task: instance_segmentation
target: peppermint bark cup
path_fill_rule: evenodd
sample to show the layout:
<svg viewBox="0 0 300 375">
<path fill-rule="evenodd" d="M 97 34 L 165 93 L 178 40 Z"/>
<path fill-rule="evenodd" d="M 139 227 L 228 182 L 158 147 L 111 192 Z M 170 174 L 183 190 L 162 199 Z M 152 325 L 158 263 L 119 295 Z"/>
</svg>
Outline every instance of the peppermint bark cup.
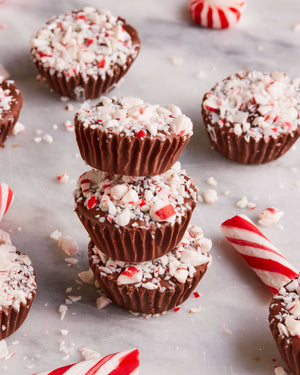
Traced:
<svg viewBox="0 0 300 375">
<path fill-rule="evenodd" d="M 163 107 L 146 103 L 141 99 L 128 97 L 111 99 L 103 97 L 95 107 L 85 102 L 75 116 L 75 129 L 78 146 L 82 157 L 90 166 L 103 171 L 115 174 L 134 176 L 149 176 L 161 174 L 169 170 L 176 161 L 193 134 L 192 130 L 193 126 L 191 120 L 181 112 L 180 108 L 172 104 Z"/>
<path fill-rule="evenodd" d="M 192 179 L 185 175 L 184 171 L 180 169 L 180 163 L 177 162 L 170 170 L 161 175 L 149 177 L 133 177 L 107 174 L 109 173 L 93 170 L 85 173 L 78 179 L 78 188 L 74 191 L 75 205 L 75 211 L 89 234 L 93 243 L 104 253 L 114 259 L 130 262 L 141 262 L 155 259 L 171 251 L 181 240 L 186 230 L 197 201 L 197 189 Z"/>
<path fill-rule="evenodd" d="M 279 351 L 283 359 L 295 375 L 300 375 L 300 274 L 297 277 L 288 283 L 279 290 L 278 294 L 274 296 L 270 305 L 269 314 L 269 318 L 270 328 Z"/>
<path fill-rule="evenodd" d="M 31 261 L 27 255 L 20 254 L 12 244 L 9 235 L 1 230 L 0 231 L 0 324 L 1 328 L 0 333 L 0 340 L 4 339 L 14 333 L 23 323 L 28 313 L 34 299 L 36 292 L 37 285 L 36 284 L 35 273 Z"/>
<path fill-rule="evenodd" d="M 82 10 L 74 11 L 59 15 L 48 22 L 38 30 L 31 40 L 31 52 L 32 58 L 41 76 L 48 84 L 52 90 L 62 96 L 80 100 L 96 98 L 109 91 L 113 88 L 129 69 L 139 52 L 141 45 L 137 31 L 122 18 L 113 16 L 109 11 L 95 9 L 87 6 Z"/>
<path fill-rule="evenodd" d="M 202 114 L 207 133 L 214 149 L 227 158 L 234 161 L 246 164 L 260 164 L 275 160 L 287 152 L 300 136 L 300 79 L 290 80 L 285 74 L 277 72 L 265 73 L 254 71 L 239 73 L 231 76 L 216 84 L 211 91 L 205 94 L 202 104 Z"/>
<path fill-rule="evenodd" d="M 10 80 L 6 80 L 0 76 L 0 146 L 6 141 L 7 137 L 11 132 L 14 126 L 18 119 L 22 106 L 23 102 L 23 98 L 21 93 L 19 89 L 15 86 L 14 82 Z"/>
<path fill-rule="evenodd" d="M 176 248 L 167 254 L 160 258 L 141 263 L 127 263 L 111 259 L 104 254 L 91 242 L 89 245 L 89 258 L 90 266 L 94 273 L 101 287 L 114 303 L 133 312 L 148 314 L 152 314 L 161 313 L 174 308 L 182 303 L 187 299 L 198 284 L 205 273 L 211 261 L 211 257 L 208 252 L 211 247 L 211 241 L 203 236 L 202 230 L 198 227 L 194 226 L 190 226 L 181 241 Z"/>
</svg>

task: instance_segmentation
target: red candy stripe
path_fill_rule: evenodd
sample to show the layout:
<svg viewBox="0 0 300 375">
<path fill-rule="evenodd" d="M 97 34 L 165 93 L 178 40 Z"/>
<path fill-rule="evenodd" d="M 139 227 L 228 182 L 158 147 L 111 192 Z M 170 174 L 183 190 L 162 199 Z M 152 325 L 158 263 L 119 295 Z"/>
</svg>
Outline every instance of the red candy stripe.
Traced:
<svg viewBox="0 0 300 375">
<path fill-rule="evenodd" d="M 189 10 L 194 21 L 200 25 L 208 28 L 225 29 L 234 26 L 238 22 L 245 7 L 245 2 L 241 0 L 222 0 L 218 1 L 214 0 L 190 0 L 189 5 Z"/>
<path fill-rule="evenodd" d="M 297 276 L 297 271 L 280 252 L 260 231 L 251 221 L 248 217 L 238 215 L 226 221 L 221 226 L 221 230 L 226 238 L 240 254 L 251 268 L 255 271 L 260 278 L 273 294 L 276 294 L 280 288 L 289 281 Z"/>
<path fill-rule="evenodd" d="M 0 183 L 0 221 L 1 221 L 11 204 L 12 204 L 14 197 L 13 191 L 11 189 L 8 185 L 4 183 Z"/>
</svg>

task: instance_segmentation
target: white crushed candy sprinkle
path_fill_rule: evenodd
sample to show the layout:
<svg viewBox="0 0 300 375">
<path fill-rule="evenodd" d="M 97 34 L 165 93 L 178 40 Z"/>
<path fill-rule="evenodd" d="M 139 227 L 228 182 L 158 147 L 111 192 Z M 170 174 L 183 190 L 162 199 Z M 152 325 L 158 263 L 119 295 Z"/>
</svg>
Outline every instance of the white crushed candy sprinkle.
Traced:
<svg viewBox="0 0 300 375">
<path fill-rule="evenodd" d="M 0 77 L 4 77 L 2 78 L 7 79 L 10 77 L 10 74 L 1 63 L 0 66 Z"/>
<path fill-rule="evenodd" d="M 94 350 L 83 346 L 79 350 L 81 354 L 82 358 L 82 360 L 91 360 L 100 358 L 103 356 L 100 353 Z"/>
<path fill-rule="evenodd" d="M 112 15 L 109 11 L 92 8 L 84 8 L 83 10 L 70 12 L 58 15 L 39 29 L 35 35 L 31 40 L 31 54 L 34 62 L 41 63 L 44 67 L 50 69 L 51 74 L 56 74 L 60 77 L 63 73 L 67 80 L 80 76 L 83 77 L 84 81 L 88 81 L 90 76 L 96 78 L 101 77 L 103 81 L 107 75 L 112 76 L 116 65 L 123 67 L 126 66 L 128 59 L 134 59 L 138 53 L 137 46 L 131 36 L 124 27 L 125 21 Z M 61 97 L 61 101 L 67 101 L 68 98 Z"/>
<path fill-rule="evenodd" d="M 91 285 L 93 285 L 95 279 L 93 271 L 90 268 L 89 270 L 78 273 L 79 278 L 85 283 Z"/>
<path fill-rule="evenodd" d="M 68 297 L 70 301 L 74 303 L 80 301 L 82 298 L 82 296 L 75 296 L 69 295 Z"/>
<path fill-rule="evenodd" d="M 71 121 L 68 120 L 64 122 L 64 124 L 65 130 L 69 132 L 73 132 L 74 130 L 74 126 Z"/>
<path fill-rule="evenodd" d="M 59 230 L 55 230 L 48 236 L 52 239 L 58 241 L 62 235 L 62 234 Z"/>
<path fill-rule="evenodd" d="M 16 345 L 20 344 L 20 341 L 16 340 L 17 341 L 14 341 L 10 344 L 12 345 Z"/>
<path fill-rule="evenodd" d="M 0 343 L 0 359 L 2 359 L 6 358 L 9 354 L 9 353 L 6 342 L 5 340 L 1 340 Z"/>
<path fill-rule="evenodd" d="M 38 129 L 34 132 L 38 135 L 40 135 L 44 132 L 40 129 Z"/>
<path fill-rule="evenodd" d="M 66 263 L 67 262 L 69 264 L 75 265 L 76 264 L 80 261 L 79 260 L 75 258 L 73 258 L 69 257 L 71 258 L 66 258 L 64 259 Z"/>
<path fill-rule="evenodd" d="M 142 99 L 130 97 L 111 97 L 113 98 L 102 97 L 97 105 L 92 105 L 86 101 L 80 108 L 75 117 L 75 122 L 80 124 L 83 128 L 98 129 L 106 132 L 110 134 L 120 134 L 129 137 L 141 139 L 147 136 L 151 138 L 160 138 L 165 140 L 167 135 L 174 134 L 184 137 L 190 137 L 193 133 L 193 125 L 189 117 L 183 115 L 181 109 L 173 104 L 166 105 L 165 107 L 145 103 Z"/>
<path fill-rule="evenodd" d="M 246 196 L 243 196 L 241 199 L 236 202 L 236 207 L 243 209 L 243 208 L 247 208 L 248 204 L 248 200 Z"/>
<path fill-rule="evenodd" d="M 37 137 L 33 138 L 33 141 L 36 143 L 40 143 L 42 140 L 42 138 L 40 137 Z"/>
<path fill-rule="evenodd" d="M 57 124 L 53 124 L 52 127 L 53 130 L 57 130 L 58 129 L 58 125 Z"/>
<path fill-rule="evenodd" d="M 194 307 L 190 308 L 189 313 L 196 314 L 200 312 L 202 312 L 205 310 L 201 307 L 203 306 L 198 306 L 200 307 Z"/>
<path fill-rule="evenodd" d="M 206 183 L 211 186 L 217 186 L 218 184 L 216 180 L 213 176 L 211 176 L 206 179 Z"/>
<path fill-rule="evenodd" d="M 271 208 L 267 208 L 263 210 L 259 213 L 259 218 L 258 223 L 263 226 L 269 226 L 276 223 L 281 219 L 283 215 L 283 211 L 279 209 L 272 207 Z"/>
<path fill-rule="evenodd" d="M 17 231 L 20 232 L 22 231 L 22 227 L 17 227 Z"/>
<path fill-rule="evenodd" d="M 199 71 L 199 72 L 195 74 L 195 78 L 198 79 L 202 79 L 206 77 L 206 75 L 203 71 Z"/>
<path fill-rule="evenodd" d="M 293 29 L 294 32 L 299 32 L 300 30 L 300 22 L 298 22 L 294 24 Z"/>
<path fill-rule="evenodd" d="M 76 205 L 81 204 L 88 210 L 94 209 L 97 210 L 98 216 L 100 222 L 109 221 L 121 226 L 125 226 L 132 220 L 137 221 L 139 219 L 146 228 L 155 223 L 162 222 L 169 222 L 172 226 L 177 222 L 181 222 L 192 202 L 197 202 L 197 190 L 192 179 L 186 176 L 184 171 L 180 169 L 180 163 L 176 162 L 170 170 L 158 176 L 145 177 L 113 176 L 107 173 L 96 170 L 92 170 L 85 173 L 79 178 L 77 188 L 74 193 Z"/>
<path fill-rule="evenodd" d="M 274 375 L 289 375 L 289 374 L 283 367 L 279 366 L 275 366 L 274 369 Z"/>
<path fill-rule="evenodd" d="M 20 122 L 16 122 L 16 123 L 13 128 L 12 133 L 15 137 L 16 136 L 21 133 L 25 131 L 25 125 L 24 125 Z"/>
<path fill-rule="evenodd" d="M 169 56 L 168 59 L 173 65 L 181 65 L 185 62 L 184 61 L 182 57 L 174 56 Z"/>
<path fill-rule="evenodd" d="M 71 343 L 71 345 L 66 345 L 66 343 L 64 341 L 60 340 L 58 340 L 59 350 L 61 352 L 67 355 L 64 358 L 63 356 L 63 360 L 67 360 L 69 359 L 71 354 L 73 354 L 75 345 L 74 343 Z"/>
<path fill-rule="evenodd" d="M 68 235 L 66 236 L 61 236 L 58 241 L 58 246 L 69 256 L 71 256 L 78 252 L 78 246 L 77 242 L 70 236 Z"/>
<path fill-rule="evenodd" d="M 101 309 L 107 306 L 111 303 L 112 303 L 111 299 L 107 298 L 109 297 L 103 296 L 101 296 L 97 298 L 96 303 L 97 309 Z"/>
<path fill-rule="evenodd" d="M 213 189 L 206 189 L 202 194 L 203 199 L 205 203 L 212 204 L 216 203 L 218 199 L 217 191 Z"/>
<path fill-rule="evenodd" d="M 63 102 L 66 102 L 70 100 L 70 98 L 69 97 L 65 97 L 63 96 L 59 99 Z"/>
<path fill-rule="evenodd" d="M 162 292 L 165 290 L 166 286 L 162 286 L 160 280 L 167 282 L 168 288 L 172 290 L 176 286 L 175 282 L 182 284 L 193 277 L 196 271 L 195 267 L 205 264 L 211 264 L 211 258 L 209 251 L 212 245 L 211 240 L 204 237 L 202 230 L 196 226 L 189 226 L 188 230 L 186 231 L 182 240 L 174 250 L 163 256 L 154 260 L 141 263 L 128 263 L 111 259 L 104 254 L 94 245 L 92 259 L 94 264 L 96 264 L 103 277 L 114 274 L 116 274 L 116 280 L 118 285 L 122 285 L 137 284 L 134 286 L 150 289 L 157 289 Z"/>
<path fill-rule="evenodd" d="M 297 146 L 294 144 L 291 148 L 292 151 L 296 151 L 297 150 Z"/>
<path fill-rule="evenodd" d="M 66 288 L 65 292 L 68 293 L 70 293 L 71 292 L 73 288 L 71 287 L 67 287 L 69 288 Z"/>
<path fill-rule="evenodd" d="M 231 193 L 227 190 L 224 190 L 222 193 L 222 195 L 227 196 Z"/>
<path fill-rule="evenodd" d="M 252 202 L 248 202 L 247 207 L 249 209 L 254 210 L 256 208 L 256 204 Z"/>
<path fill-rule="evenodd" d="M 51 135 L 47 134 L 45 134 L 42 138 L 42 139 L 45 143 L 52 144 L 53 142 L 53 137 Z"/>
<path fill-rule="evenodd" d="M 65 305 L 61 304 L 58 309 L 58 311 L 60 315 L 60 320 L 62 321 L 65 317 L 66 314 L 68 310 L 68 307 Z"/>
<path fill-rule="evenodd" d="M 60 333 L 62 336 L 66 336 L 69 335 L 70 332 L 68 330 L 64 329 L 60 329 Z"/>
<path fill-rule="evenodd" d="M 224 326 L 226 325 L 224 325 L 220 327 L 222 331 L 223 334 L 228 336 L 232 336 L 233 334 L 233 332 L 229 329 Z"/>
<path fill-rule="evenodd" d="M 300 79 L 290 80 L 286 74 L 274 71 L 270 74 L 256 71 L 251 72 L 242 72 L 231 76 L 216 84 L 214 88 L 206 94 L 203 104 L 204 113 L 212 124 L 208 130 L 213 138 L 215 135 L 215 128 L 227 128 L 229 133 L 233 133 L 238 136 L 243 136 L 246 142 L 249 142 L 251 138 L 258 142 L 261 139 L 268 141 L 270 137 L 277 138 L 283 134 L 292 134 L 296 131 L 300 124 Z"/>
<path fill-rule="evenodd" d="M 62 173 L 62 174 L 57 176 L 56 179 L 57 182 L 63 184 L 68 183 L 70 178 L 69 177 L 66 173 Z"/>
</svg>

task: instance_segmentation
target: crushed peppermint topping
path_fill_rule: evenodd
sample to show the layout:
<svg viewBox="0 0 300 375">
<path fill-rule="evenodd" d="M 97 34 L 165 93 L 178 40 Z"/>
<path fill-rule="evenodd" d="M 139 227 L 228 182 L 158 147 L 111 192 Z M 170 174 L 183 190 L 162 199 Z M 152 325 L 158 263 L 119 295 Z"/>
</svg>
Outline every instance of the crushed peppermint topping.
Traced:
<svg viewBox="0 0 300 375">
<path fill-rule="evenodd" d="M 279 221 L 282 217 L 284 212 L 282 210 L 272 207 L 271 208 L 267 208 L 263 210 L 259 213 L 259 218 L 258 223 L 263 226 L 269 226 L 273 224 L 278 223 Z"/>
<path fill-rule="evenodd" d="M 172 226 L 176 221 L 180 222 L 182 217 L 186 216 L 186 211 L 190 209 L 193 201 L 197 203 L 197 189 L 194 184 L 194 181 L 185 175 L 185 171 L 180 169 L 181 165 L 177 161 L 170 170 L 161 175 L 146 177 L 134 177 L 114 175 L 97 170 L 91 170 L 81 175 L 78 181 L 78 187 L 74 193 L 76 204 L 83 202 L 87 210 L 96 209 L 96 215 L 100 222 L 109 221 L 121 226 L 125 226 L 133 220 L 134 225 L 147 225 L 160 222 L 169 222 Z"/>
<path fill-rule="evenodd" d="M 113 70 L 116 65 L 125 66 L 129 57 L 135 58 L 137 51 L 131 36 L 126 30 L 126 24 L 124 20 L 114 16 L 108 11 L 87 7 L 82 10 L 65 13 L 55 17 L 38 30 L 34 37 L 31 39 L 32 55 L 34 62 L 40 62 L 45 67 L 51 69 L 53 73 L 64 74 L 67 79 L 75 77 L 79 74 L 86 80 L 91 76 L 96 77 L 100 76 L 104 79 L 106 75 L 113 76 Z"/>
<path fill-rule="evenodd" d="M 285 286 L 281 287 L 277 295 L 273 297 L 273 300 L 270 307 L 274 307 L 274 304 L 280 303 L 280 310 L 278 314 L 273 317 L 278 321 L 278 329 L 281 336 L 295 336 L 300 337 L 300 273 L 297 277 L 287 284 Z"/>
<path fill-rule="evenodd" d="M 162 138 L 171 133 L 182 136 L 192 136 L 193 132 L 193 125 L 190 119 L 182 113 L 180 108 L 172 104 L 162 107 L 158 105 L 152 105 L 143 101 L 142 99 L 130 97 L 112 98 L 102 97 L 99 103 L 95 107 L 88 102 L 86 102 L 82 105 L 76 116 L 78 120 L 85 128 L 98 129 L 102 131 L 128 136 L 134 136 L 138 138 L 142 138 L 149 134 L 152 138 L 158 136 Z"/>
<path fill-rule="evenodd" d="M 36 290 L 36 284 L 33 267 L 31 261 L 28 256 L 17 252 L 15 247 L 11 245 L 11 242 L 8 234 L 1 230 L 0 231 L 1 240 L 0 245 L 0 311 L 11 306 L 18 312 L 21 304 L 27 304 L 27 299 L 31 299 Z"/>
<path fill-rule="evenodd" d="M 9 111 L 13 102 L 14 101 L 15 101 L 12 91 L 9 87 L 11 82 L 12 83 L 14 82 L 12 81 L 5 81 L 4 77 L 0 76 L 0 119 L 2 119 L 5 112 Z M 5 83 L 5 85 L 2 84 Z"/>
<path fill-rule="evenodd" d="M 211 257 L 209 251 L 212 245 L 211 240 L 204 237 L 202 229 L 197 226 L 189 226 L 182 240 L 176 248 L 167 254 L 154 260 L 140 263 L 128 263 L 111 259 L 104 254 L 94 245 L 92 258 L 94 264 L 98 264 L 99 269 L 102 276 L 106 276 L 118 273 L 117 281 L 117 285 L 134 284 L 150 290 L 158 289 L 162 292 L 167 288 L 173 289 L 175 285 L 174 282 L 185 283 L 188 278 L 192 278 L 196 271 L 195 267 L 205 264 L 211 264 Z"/>
<path fill-rule="evenodd" d="M 252 137 L 257 141 L 262 138 L 267 139 L 271 137 L 275 138 L 282 134 L 294 132 L 300 125 L 300 77 L 291 81 L 286 74 L 274 71 L 270 74 L 256 71 L 249 72 L 238 73 L 229 77 L 218 83 L 205 97 L 203 104 L 204 112 L 214 124 L 207 129 L 213 134 L 215 126 L 227 128 L 237 136 L 244 136 L 248 143 Z"/>
</svg>

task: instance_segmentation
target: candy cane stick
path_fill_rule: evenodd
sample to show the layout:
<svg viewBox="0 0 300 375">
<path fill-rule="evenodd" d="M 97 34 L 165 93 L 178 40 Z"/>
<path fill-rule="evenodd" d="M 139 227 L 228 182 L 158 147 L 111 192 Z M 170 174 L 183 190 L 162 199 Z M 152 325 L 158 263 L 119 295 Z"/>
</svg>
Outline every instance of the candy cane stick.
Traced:
<svg viewBox="0 0 300 375">
<path fill-rule="evenodd" d="M 10 187 L 5 183 L 0 183 L 0 221 L 1 221 L 5 214 L 12 203 L 14 198 L 14 195 Z"/>
<path fill-rule="evenodd" d="M 270 289 L 273 294 L 276 294 L 281 287 L 289 281 L 297 276 L 297 271 L 271 242 L 267 239 L 247 216 L 240 216 L 238 215 L 226 221 L 221 226 L 221 230 L 226 238 L 240 254 L 244 258 L 247 263 L 256 273 L 266 286 Z"/>
<path fill-rule="evenodd" d="M 62 367 L 49 372 L 40 373 L 35 375 L 122 375 L 120 374 L 129 375 L 138 375 L 139 367 L 139 353 L 138 349 L 134 349 L 127 351 L 121 352 L 109 355 L 100 359 L 96 359 L 85 361 L 80 362 L 72 365 Z"/>
</svg>

